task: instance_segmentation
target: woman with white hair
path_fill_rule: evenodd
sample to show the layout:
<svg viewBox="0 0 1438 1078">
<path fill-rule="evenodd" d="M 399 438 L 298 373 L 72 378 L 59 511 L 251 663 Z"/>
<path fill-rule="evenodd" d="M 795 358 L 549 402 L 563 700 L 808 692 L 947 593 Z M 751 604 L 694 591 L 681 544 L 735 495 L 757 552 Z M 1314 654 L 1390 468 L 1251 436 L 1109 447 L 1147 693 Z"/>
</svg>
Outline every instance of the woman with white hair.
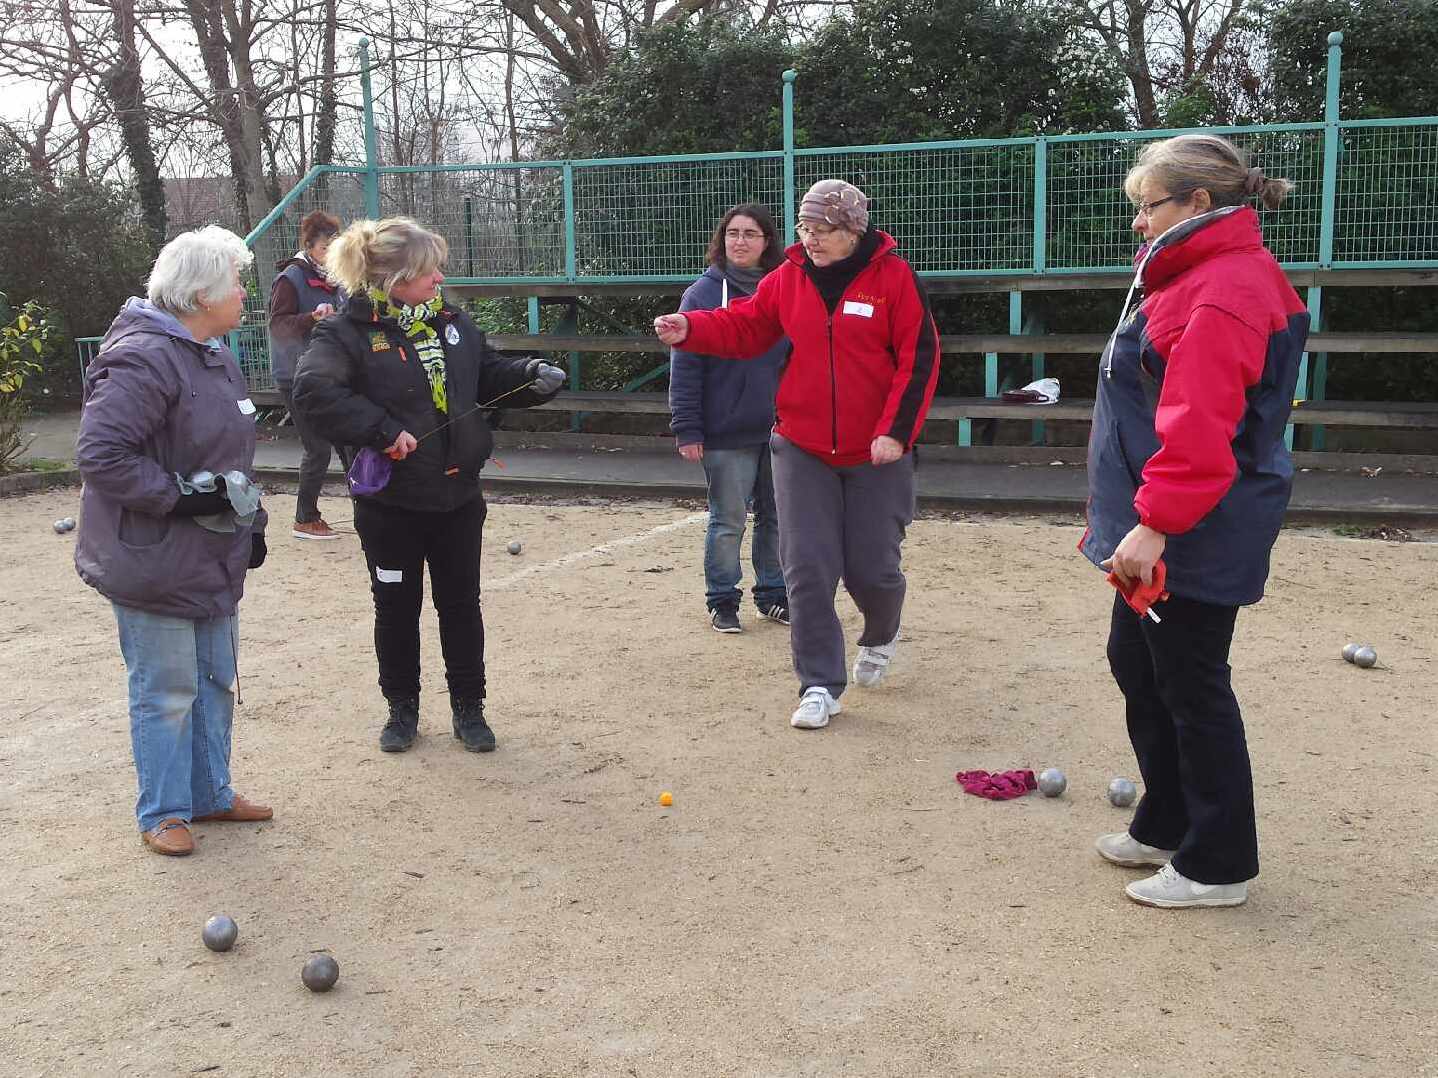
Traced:
<svg viewBox="0 0 1438 1078">
<path fill-rule="evenodd" d="M 246 293 L 239 274 L 253 259 L 240 237 L 212 225 L 174 238 L 160 253 L 148 281 L 148 299 L 129 299 L 111 325 L 86 373 L 86 399 L 77 444 L 77 463 L 85 483 L 75 560 L 80 577 L 112 602 L 128 676 L 131 739 L 139 789 L 136 811 L 143 842 L 157 853 L 181 857 L 195 851 L 192 822 L 269 820 L 273 810 L 238 795 L 230 785 L 231 729 L 237 690 L 237 610 L 247 570 L 264 562 L 266 516 L 252 479 L 256 417 L 239 364 L 221 338 L 240 324 Z"/>
<path fill-rule="evenodd" d="M 448 251 L 445 239 L 405 217 L 355 221 L 330 246 L 325 269 L 349 294 L 339 315 L 321 321 L 297 368 L 293 399 L 307 422 L 355 461 L 349 473 L 355 524 L 370 571 L 380 688 L 389 710 L 378 744 L 384 752 L 406 752 L 417 737 L 420 701 L 420 615 L 426 565 L 438 619 L 454 735 L 468 752 L 493 752 L 497 742 L 485 716 L 484 626 L 480 604 L 480 554 L 486 510 L 480 473 L 493 447 L 493 434 L 481 410 L 489 406 L 525 407 L 549 401 L 563 384 L 565 372 L 540 360 L 498 357 L 467 313 L 445 303 L 440 291 Z"/>
</svg>

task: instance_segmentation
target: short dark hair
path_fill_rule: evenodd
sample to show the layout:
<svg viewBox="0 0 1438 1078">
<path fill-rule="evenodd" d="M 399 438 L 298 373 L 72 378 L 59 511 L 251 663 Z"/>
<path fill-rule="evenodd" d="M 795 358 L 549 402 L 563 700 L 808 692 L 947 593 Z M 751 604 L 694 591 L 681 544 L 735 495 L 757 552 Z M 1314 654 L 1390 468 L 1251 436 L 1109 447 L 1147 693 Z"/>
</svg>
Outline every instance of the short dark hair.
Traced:
<svg viewBox="0 0 1438 1078">
<path fill-rule="evenodd" d="M 304 216 L 301 221 L 299 234 L 301 247 L 307 249 L 315 243 L 338 234 L 342 230 L 339 218 L 322 210 L 315 210 Z"/>
<path fill-rule="evenodd" d="M 707 252 L 707 261 L 722 270 L 728 267 L 725 246 L 725 232 L 734 217 L 745 216 L 753 219 L 765 235 L 765 248 L 760 258 L 759 267 L 767 272 L 779 266 L 783 260 L 783 246 L 779 240 L 775 223 L 770 213 L 764 206 L 754 203 L 734 205 L 720 220 L 715 230 Z"/>
</svg>

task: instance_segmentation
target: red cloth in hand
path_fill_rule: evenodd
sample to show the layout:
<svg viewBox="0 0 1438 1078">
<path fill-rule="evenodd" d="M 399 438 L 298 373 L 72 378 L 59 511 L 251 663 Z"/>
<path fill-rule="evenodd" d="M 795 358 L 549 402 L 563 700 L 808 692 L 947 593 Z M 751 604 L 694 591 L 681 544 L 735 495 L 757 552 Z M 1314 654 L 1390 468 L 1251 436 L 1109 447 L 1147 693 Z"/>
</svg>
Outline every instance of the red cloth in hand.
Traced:
<svg viewBox="0 0 1438 1078">
<path fill-rule="evenodd" d="M 1154 565 L 1151 582 L 1146 585 L 1136 579 L 1126 583 L 1113 572 L 1108 572 L 1107 581 L 1123 595 L 1126 602 L 1140 617 L 1145 616 L 1153 604 L 1167 600 L 1170 596 L 1165 589 L 1166 575 L 1166 566 L 1161 558 Z"/>
<path fill-rule="evenodd" d="M 981 770 L 956 773 L 956 779 L 967 793 L 997 801 L 1018 798 L 1035 789 L 1037 785 L 1033 770 L 1015 770 L 993 773 Z"/>
</svg>

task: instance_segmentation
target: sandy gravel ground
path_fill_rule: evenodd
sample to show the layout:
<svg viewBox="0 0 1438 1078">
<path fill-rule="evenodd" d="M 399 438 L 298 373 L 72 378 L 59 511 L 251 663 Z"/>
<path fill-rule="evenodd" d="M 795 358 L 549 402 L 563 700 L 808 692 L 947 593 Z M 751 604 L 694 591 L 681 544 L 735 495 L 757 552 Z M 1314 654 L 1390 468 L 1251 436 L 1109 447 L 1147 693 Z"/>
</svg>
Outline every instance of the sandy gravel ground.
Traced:
<svg viewBox="0 0 1438 1078">
<path fill-rule="evenodd" d="M 450 736 L 433 612 L 426 610 L 423 738 L 408 755 L 381 756 L 367 582 L 356 539 L 301 544 L 279 526 L 242 607 L 242 695 L 233 748 L 237 788 L 277 807 L 270 825 L 199 825 L 200 853 L 184 861 L 151 855 L 137 841 L 123 673 L 110 609 L 73 574 L 72 544 L 49 527 L 77 505 L 74 491 L 0 500 L 0 825 L 0 1071 L 7 1075 L 949 1075 L 1438 1076 L 1438 724 L 1438 547 L 1284 533 L 1267 601 L 1241 617 L 1233 661 L 1255 763 L 1264 869 L 1244 909 L 1174 913 L 1138 908 L 1121 895 L 1131 874 L 1098 861 L 1091 839 L 1127 821 L 1102 795 L 1110 776 L 1135 772 L 1103 650 L 1109 591 L 1075 554 L 1072 522 L 921 519 L 905 547 L 911 591 L 901 656 L 881 689 L 851 690 L 829 731 L 801 734 L 786 725 L 795 694 L 783 628 L 750 620 L 738 638 L 708 630 L 701 598 L 702 515 L 673 504 L 493 504 L 484 559 L 492 720 L 502 744 L 494 756 L 466 755 Z M 1065 797 L 993 804 L 961 793 L 955 770 L 1051 766 L 1068 771 Z M 325 949 L 343 969 L 335 992 L 312 996 L 297 978 L 304 958 Z M 241 925 L 235 951 L 211 955 L 198 940 L 204 918 L 223 910 Z M 1381 665 L 1363 672 L 1337 656 L 1348 639 L 1374 642 Z M 288 521 L 290 499 L 270 498 L 274 520 Z"/>
</svg>

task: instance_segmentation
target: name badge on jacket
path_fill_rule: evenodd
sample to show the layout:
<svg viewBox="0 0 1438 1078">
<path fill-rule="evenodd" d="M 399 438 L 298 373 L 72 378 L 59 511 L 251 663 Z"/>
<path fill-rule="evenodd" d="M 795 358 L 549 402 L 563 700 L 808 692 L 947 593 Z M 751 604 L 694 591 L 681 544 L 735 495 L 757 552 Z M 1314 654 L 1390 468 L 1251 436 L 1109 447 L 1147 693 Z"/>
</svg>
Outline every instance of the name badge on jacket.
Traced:
<svg viewBox="0 0 1438 1078">
<path fill-rule="evenodd" d="M 451 322 L 445 329 L 445 340 L 452 346 L 458 345 L 460 341 L 460 333 L 458 327 Z"/>
<path fill-rule="evenodd" d="M 845 301 L 843 309 L 843 314 L 850 315 L 855 315 L 866 318 L 872 318 L 874 314 L 874 307 L 872 304 L 855 301 Z"/>
<path fill-rule="evenodd" d="M 247 416 L 252 415 L 257 411 L 255 406 L 250 398 L 245 398 L 237 400 L 237 406 L 240 413 Z"/>
</svg>

